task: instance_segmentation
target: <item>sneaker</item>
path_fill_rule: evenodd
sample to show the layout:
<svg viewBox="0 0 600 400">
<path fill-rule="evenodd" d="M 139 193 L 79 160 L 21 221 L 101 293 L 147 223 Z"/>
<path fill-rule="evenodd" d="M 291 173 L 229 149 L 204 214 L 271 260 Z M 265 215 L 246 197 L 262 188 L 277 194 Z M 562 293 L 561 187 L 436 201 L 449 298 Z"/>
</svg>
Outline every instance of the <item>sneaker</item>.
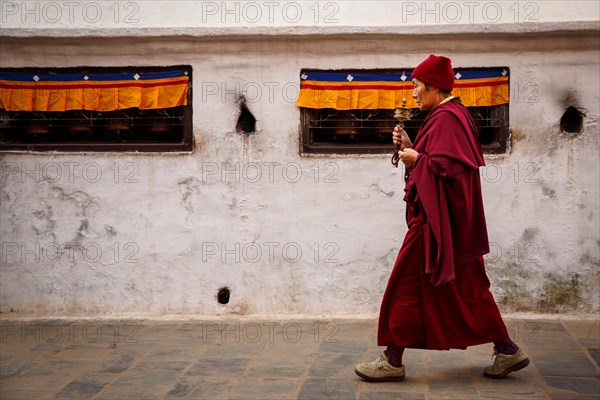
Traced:
<svg viewBox="0 0 600 400">
<path fill-rule="evenodd" d="M 497 379 L 503 378 L 510 373 L 526 367 L 530 361 L 527 355 L 520 349 L 513 355 L 508 355 L 497 352 L 494 347 L 494 353 L 492 357 L 493 359 L 495 357 L 493 365 L 485 368 L 483 374 L 485 377 Z"/>
<path fill-rule="evenodd" d="M 389 364 L 387 357 L 383 353 L 372 361 L 358 364 L 355 369 L 355 373 L 366 381 L 378 382 L 389 381 L 403 381 L 405 377 L 405 369 L 404 365 L 400 367 L 395 367 Z"/>
</svg>

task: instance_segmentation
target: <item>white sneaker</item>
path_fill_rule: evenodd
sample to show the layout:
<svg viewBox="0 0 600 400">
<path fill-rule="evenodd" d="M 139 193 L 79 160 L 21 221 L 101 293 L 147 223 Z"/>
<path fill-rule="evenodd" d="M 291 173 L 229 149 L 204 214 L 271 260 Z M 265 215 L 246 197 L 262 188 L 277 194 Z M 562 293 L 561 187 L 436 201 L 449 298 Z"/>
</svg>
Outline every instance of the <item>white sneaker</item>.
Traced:
<svg viewBox="0 0 600 400">
<path fill-rule="evenodd" d="M 395 367 L 389 364 L 387 356 L 382 352 L 375 360 L 368 362 L 358 364 L 355 368 L 355 373 L 366 381 L 378 382 L 391 381 L 403 381 L 405 377 L 405 369 L 404 365 L 400 367 Z"/>
<path fill-rule="evenodd" d="M 485 377 L 496 379 L 500 379 L 503 378 L 510 373 L 526 367 L 530 362 L 528 357 L 520 348 L 517 353 L 513 355 L 508 355 L 497 352 L 494 347 L 494 353 L 492 357 L 494 361 L 493 365 L 485 368 L 483 373 Z"/>
</svg>

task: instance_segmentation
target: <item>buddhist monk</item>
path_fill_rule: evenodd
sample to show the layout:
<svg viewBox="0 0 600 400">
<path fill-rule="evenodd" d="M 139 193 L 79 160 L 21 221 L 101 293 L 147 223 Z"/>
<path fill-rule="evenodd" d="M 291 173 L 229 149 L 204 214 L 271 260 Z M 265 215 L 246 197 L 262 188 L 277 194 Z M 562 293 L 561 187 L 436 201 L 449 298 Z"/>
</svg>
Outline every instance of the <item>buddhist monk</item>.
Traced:
<svg viewBox="0 0 600 400">
<path fill-rule="evenodd" d="M 494 363 L 483 370 L 484 377 L 501 378 L 528 365 L 528 356 L 511 340 L 494 299 L 489 289 L 490 285 L 485 269 L 483 255 L 489 252 L 489 246 L 480 179 L 479 168 L 485 164 L 475 124 L 469 112 L 459 99 L 450 95 L 455 81 L 450 58 L 431 55 L 412 72 L 413 97 L 421 110 L 429 112 L 413 143 L 405 132 L 398 126 L 394 129 L 393 143 L 400 146 L 399 157 L 407 171 L 405 186 L 406 217 L 408 228 L 386 288 L 381 305 L 378 326 L 378 346 L 387 346 L 384 352 L 375 360 L 356 365 L 355 373 L 367 381 L 402 381 L 406 375 L 402 359 L 405 348 L 440 350 L 457 349 L 494 342 Z"/>
</svg>

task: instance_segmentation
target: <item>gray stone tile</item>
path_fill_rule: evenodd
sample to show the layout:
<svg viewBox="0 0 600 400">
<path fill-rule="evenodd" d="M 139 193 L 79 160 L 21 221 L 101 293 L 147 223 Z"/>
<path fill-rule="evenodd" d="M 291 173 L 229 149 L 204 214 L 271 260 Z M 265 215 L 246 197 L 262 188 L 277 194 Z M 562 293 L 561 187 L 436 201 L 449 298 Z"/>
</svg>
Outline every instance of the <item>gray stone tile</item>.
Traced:
<svg viewBox="0 0 600 400">
<path fill-rule="evenodd" d="M 294 357 L 272 358 L 260 359 L 252 363 L 249 367 L 245 375 L 250 378 L 255 379 L 262 377 L 267 378 L 300 378 L 305 374 L 308 369 L 309 364 L 308 357 L 304 356 L 300 357 Z"/>
<path fill-rule="evenodd" d="M 97 368 L 96 372 L 100 372 L 119 373 L 124 371 L 128 369 L 135 360 L 135 356 L 132 354 L 115 354 L 106 360 Z"/>
<path fill-rule="evenodd" d="M 64 349 L 65 345 L 63 344 L 58 343 L 54 343 L 42 341 L 43 342 L 37 343 L 31 347 L 30 351 L 32 351 L 38 353 L 44 353 L 48 355 L 57 353 Z"/>
<path fill-rule="evenodd" d="M 9 391 L 29 391 L 52 392 L 57 392 L 61 390 L 73 379 L 73 376 L 45 375 L 40 375 L 38 376 L 30 376 L 24 377 L 20 376 L 6 381 L 2 380 L 2 389 Z"/>
<path fill-rule="evenodd" d="M 433 399 L 479 399 L 479 394 L 477 389 L 471 380 L 470 376 L 452 375 L 443 375 L 441 376 L 435 376 L 429 380 L 429 396 Z M 460 381 L 460 385 L 455 384 Z"/>
<path fill-rule="evenodd" d="M 445 390 L 437 389 L 429 391 L 429 399 L 434 400 L 478 400 L 480 399 L 479 395 L 475 389 L 470 387 L 463 390 Z"/>
<path fill-rule="evenodd" d="M 358 387 L 358 393 L 394 392 L 408 393 L 418 395 L 425 395 L 428 389 L 428 375 L 422 371 L 412 371 L 407 368 L 405 380 L 398 382 L 367 382 L 355 375 L 352 379 L 358 379 L 359 384 Z"/>
<path fill-rule="evenodd" d="M 279 341 L 280 342 L 266 343 L 264 348 L 260 352 L 260 356 L 281 357 L 299 357 L 312 354 L 318 354 L 320 345 L 321 344 L 310 341 L 301 343 L 287 343 Z"/>
<path fill-rule="evenodd" d="M 600 338 L 592 339 L 589 338 L 585 339 L 579 339 L 578 341 L 585 347 L 589 349 L 600 349 Z"/>
<path fill-rule="evenodd" d="M 356 322 L 345 320 L 331 320 L 333 321 L 321 322 L 319 325 L 319 331 L 327 335 L 327 339 L 340 340 L 358 340 L 369 339 L 374 336 L 376 336 L 377 328 L 377 321 L 360 321 Z M 333 323 L 335 326 L 331 327 Z"/>
<path fill-rule="evenodd" d="M 580 352 L 547 352 L 536 354 L 537 353 L 530 354 L 530 359 L 532 356 L 536 367 L 540 372 L 542 376 L 575 377 L 595 377 L 599 375 L 596 366 L 590 362 L 586 355 Z"/>
<path fill-rule="evenodd" d="M 97 386 L 101 388 L 119 379 L 118 375 L 108 373 L 104 374 L 105 373 L 88 372 L 74 379 L 67 385 L 63 389 L 61 393 L 66 392 L 65 397 L 68 397 L 69 393 L 75 393 L 80 390 L 83 392 L 89 389 L 91 390 Z"/>
<path fill-rule="evenodd" d="M 399 387 L 397 392 L 377 392 L 361 393 L 359 399 L 362 400 L 425 400 L 424 394 L 407 393 L 403 393 L 401 387 Z"/>
<path fill-rule="evenodd" d="M 302 385 L 299 395 L 296 399 L 301 400 L 329 400 L 333 399 L 340 400 L 355 400 L 356 396 L 356 381 L 341 380 L 310 379 L 307 379 Z"/>
<path fill-rule="evenodd" d="M 191 364 L 192 366 L 192 361 L 180 361 L 176 360 L 160 361 L 150 361 L 146 360 L 139 363 L 133 369 L 137 371 L 158 371 L 162 370 L 177 371 L 181 371 L 187 369 Z"/>
<path fill-rule="evenodd" d="M 105 385 L 96 382 L 92 382 L 84 380 L 75 380 L 67 385 L 56 397 L 58 399 L 75 399 L 90 398 L 103 389 Z"/>
<path fill-rule="evenodd" d="M 320 352 L 348 353 L 361 353 L 367 351 L 367 347 L 368 347 L 366 342 L 362 342 L 342 340 L 332 341 L 323 342 L 319 348 Z"/>
<path fill-rule="evenodd" d="M 184 398 L 189 395 L 195 384 L 192 384 L 189 380 L 180 378 L 180 381 L 176 383 L 174 387 L 168 392 L 165 398 Z"/>
<path fill-rule="evenodd" d="M 405 365 L 414 365 L 416 364 L 421 365 L 428 359 L 430 354 L 434 352 L 430 350 L 412 349 L 406 349 L 404 353 L 402 358 Z M 386 350 L 386 347 L 378 347 L 376 348 L 370 348 L 362 354 L 360 362 L 369 361 L 373 360 L 376 358 Z"/>
<path fill-rule="evenodd" d="M 160 348 L 155 346 L 153 351 L 147 353 L 145 360 L 150 361 L 162 362 L 173 361 L 187 361 L 194 362 L 202 359 L 205 355 L 206 349 L 199 349 L 187 346 L 183 344 L 179 347 L 169 344 L 169 347 Z"/>
<path fill-rule="evenodd" d="M 114 353 L 114 349 L 108 346 L 96 346 L 84 344 L 73 344 L 67 347 L 66 346 L 57 353 L 52 356 L 52 360 L 85 360 L 91 363 L 99 363 L 103 360 L 109 357 Z"/>
<path fill-rule="evenodd" d="M 600 338 L 596 339 L 587 338 L 585 339 L 579 339 L 580 344 L 586 348 L 591 357 L 595 362 L 598 367 L 600 367 Z"/>
<path fill-rule="evenodd" d="M 163 348 L 165 349 L 161 349 L 153 351 L 152 351 L 148 354 L 148 358 L 153 359 L 171 358 L 175 359 L 186 352 L 184 349 L 170 348 Z"/>
<path fill-rule="evenodd" d="M 39 400 L 50 400 L 56 398 L 56 391 L 27 390 L 7 390 L 0 388 L 0 399 L 5 400 L 30 400 L 34 399 Z"/>
<path fill-rule="evenodd" d="M 40 361 L 37 359 L 26 358 L 22 360 L 12 360 L 11 362 L 3 363 L 0 367 L 0 378 L 5 379 L 11 377 L 16 376 L 22 373 L 30 368 Z"/>
<path fill-rule="evenodd" d="M 522 322 L 525 324 L 532 324 L 534 325 L 542 331 L 564 331 L 565 329 L 564 325 L 560 322 L 548 320 L 526 320 Z"/>
<path fill-rule="evenodd" d="M 229 322 L 204 322 L 195 324 L 191 326 L 183 324 L 176 332 L 179 337 L 182 334 L 197 338 L 200 342 L 208 344 L 250 344 L 264 343 L 282 336 L 282 328 L 280 323 L 268 323 L 267 321 L 247 322 L 231 321 Z M 285 329 L 283 336 L 286 337 L 285 334 L 293 334 L 292 336 L 295 340 L 295 329 L 289 330 Z M 303 327 L 297 325 L 301 333 Z"/>
<path fill-rule="evenodd" d="M 600 319 L 596 313 L 594 319 L 577 319 L 561 320 L 562 323 L 573 337 L 580 339 L 591 339 L 600 340 Z"/>
<path fill-rule="evenodd" d="M 600 349 L 594 348 L 587 348 L 588 352 L 590 355 L 590 356 L 595 362 L 598 367 L 600 367 Z"/>
<path fill-rule="evenodd" d="M 479 399 L 484 400 L 512 399 L 527 400 L 547 400 L 547 395 L 539 388 L 534 386 L 518 388 L 513 387 L 511 383 L 505 380 L 503 381 L 499 381 L 494 387 L 490 387 L 483 389 L 479 388 Z"/>
<path fill-rule="evenodd" d="M 177 329 L 182 323 L 178 321 L 152 321 L 146 320 L 143 325 L 148 328 L 143 330 L 142 332 L 147 332 L 153 335 L 161 334 L 165 332 L 171 332 Z"/>
<path fill-rule="evenodd" d="M 239 385 L 232 391 L 231 396 L 232 399 L 245 399 L 260 400 L 264 399 L 281 400 L 291 400 L 296 399 L 298 388 L 300 384 L 300 381 L 292 381 L 276 379 L 265 379 L 263 380 L 246 380 Z"/>
<path fill-rule="evenodd" d="M 316 321 L 311 323 L 299 321 L 291 321 L 287 322 L 277 322 L 276 325 L 265 324 L 263 328 L 263 337 L 269 345 L 300 346 L 298 347 L 317 345 L 317 346 L 324 342 L 328 342 L 340 340 L 339 329 L 338 325 L 331 323 L 326 323 L 322 321 Z"/>
<path fill-rule="evenodd" d="M 94 396 L 94 400 L 115 400 L 119 399 L 136 400 L 154 400 L 163 399 L 166 394 L 167 388 L 165 388 L 159 392 L 155 388 L 147 387 L 137 387 L 133 385 L 121 385 L 117 386 L 109 386 Z"/>
<path fill-rule="evenodd" d="M 86 398 L 103 399 L 277 399 L 359 399 L 363 400 L 456 398 L 548 400 L 598 399 L 598 363 L 600 356 L 600 342 L 597 323 L 590 321 L 527 320 L 516 318 L 510 324 L 533 361 L 529 367 L 498 381 L 483 378 L 481 368 L 491 364 L 492 345 L 473 346 L 465 351 L 455 350 L 444 352 L 408 349 L 404 357 L 407 373 L 406 381 L 375 384 L 363 381 L 353 373 L 356 363 L 371 360 L 385 348 L 376 346 L 376 321 L 266 321 L 246 322 L 226 321 L 228 331 L 214 330 L 214 322 L 194 321 L 165 323 L 129 320 L 92 322 L 84 320 L 74 322 L 53 320 L 28 322 L 29 336 L 24 340 L 18 335 L 12 335 L 0 347 L 0 399 Z M 48 326 L 47 333 L 59 326 L 79 333 L 77 338 L 66 333 L 56 342 L 45 340 L 41 332 Z M 87 336 L 82 336 L 80 330 L 85 325 L 90 327 Z M 121 340 L 127 337 L 139 339 L 134 343 Z M 262 327 L 261 336 L 256 336 L 256 327 Z M 3 324 L 11 329 L 21 323 Z"/>
<path fill-rule="evenodd" d="M 227 344 L 218 343 L 218 344 L 208 347 L 204 352 L 202 356 L 205 357 L 245 357 L 255 355 L 262 352 L 264 347 L 264 343 L 253 343 L 249 344 L 235 343 L 225 343 Z"/>
<path fill-rule="evenodd" d="M 462 368 L 448 368 L 434 372 L 430 369 L 427 371 L 428 375 L 429 397 L 436 399 L 476 399 L 479 395 L 474 381 L 475 376 L 468 367 L 463 365 Z M 443 355 L 443 359 L 451 360 L 451 353 L 443 352 L 437 356 Z"/>
<path fill-rule="evenodd" d="M 59 318 L 41 318 L 36 320 L 36 322 L 42 325 L 70 325 L 74 323 L 81 323 L 81 320 L 77 320 L 75 321 L 69 319 Z"/>
<path fill-rule="evenodd" d="M 452 349 L 450 350 L 420 350 L 425 352 L 429 357 L 430 361 L 435 363 L 442 362 L 440 363 L 451 362 L 458 362 L 463 363 L 468 357 L 468 352 L 464 350 L 456 349 Z M 407 352 L 412 350 L 408 349 Z"/>
<path fill-rule="evenodd" d="M 559 331 L 550 331 L 543 334 L 545 335 L 533 336 L 525 342 L 524 347 L 529 351 L 579 351 L 580 349 L 579 345 L 565 332 Z"/>
<path fill-rule="evenodd" d="M 303 335 L 310 337 L 313 341 L 321 344 L 343 342 L 347 341 L 351 342 L 355 342 L 369 346 L 372 340 L 373 333 L 376 332 L 376 325 L 372 326 L 362 323 L 355 323 L 347 321 L 315 321 L 314 323 L 303 327 Z"/>
<path fill-rule="evenodd" d="M 471 372 L 471 361 L 468 352 L 460 350 L 453 350 L 449 351 L 430 351 L 429 353 L 428 370 L 433 372 L 431 377 L 435 379 L 439 376 L 447 376 L 462 375 L 470 376 Z"/>
<path fill-rule="evenodd" d="M 71 379 L 69 377 L 78 376 L 90 368 L 90 363 L 86 361 L 70 360 L 51 360 L 43 361 L 28 369 L 16 378 L 23 381 L 38 379 L 48 379 L 55 380 L 58 382 Z"/>
<path fill-rule="evenodd" d="M 221 323 L 217 322 L 193 321 L 187 322 L 182 323 L 175 328 L 175 332 L 188 331 L 195 332 L 199 333 L 203 331 L 207 332 L 218 331 Z"/>
<path fill-rule="evenodd" d="M 359 354 L 339 354 L 323 353 L 318 356 L 310 367 L 308 375 L 315 378 L 346 377 L 354 377 L 355 375 L 354 370 L 355 366 L 361 359 Z"/>
<path fill-rule="evenodd" d="M 95 399 L 158 399 L 164 397 L 171 389 L 173 384 L 177 379 L 178 375 L 178 371 L 161 370 L 163 371 L 150 371 L 130 372 L 123 374 L 114 382 L 106 387 L 96 395 Z"/>
<path fill-rule="evenodd" d="M 140 343 L 153 343 L 168 344 L 172 342 L 180 342 L 184 340 L 193 343 L 195 342 L 200 343 L 204 342 L 199 332 L 183 330 L 169 329 L 163 327 L 155 331 L 152 326 L 147 326 L 134 337 L 138 338 Z"/>
<path fill-rule="evenodd" d="M 192 400 L 209 399 L 230 399 L 230 393 L 234 385 L 233 381 L 225 379 L 193 379 L 183 378 L 178 382 L 177 382 L 171 390 L 166 394 L 165 399 L 188 399 Z"/>
<path fill-rule="evenodd" d="M 191 376 L 218 377 L 218 378 L 227 377 L 239 377 L 243 375 L 248 367 L 249 361 L 247 358 L 207 358 L 201 360 L 195 364 L 187 371 L 186 375 Z"/>
<path fill-rule="evenodd" d="M 180 371 L 168 370 L 163 369 L 161 370 L 150 370 L 129 372 L 120 376 L 111 386 L 128 385 L 135 384 L 141 386 L 150 386 L 148 387 L 166 385 L 170 387 L 180 374 Z"/>
<path fill-rule="evenodd" d="M 544 377 L 546 383 L 550 386 L 557 388 L 568 390 L 574 393 L 581 394 L 595 394 L 600 396 L 600 381 L 598 377 L 594 378 L 586 378 L 564 377 Z"/>
</svg>

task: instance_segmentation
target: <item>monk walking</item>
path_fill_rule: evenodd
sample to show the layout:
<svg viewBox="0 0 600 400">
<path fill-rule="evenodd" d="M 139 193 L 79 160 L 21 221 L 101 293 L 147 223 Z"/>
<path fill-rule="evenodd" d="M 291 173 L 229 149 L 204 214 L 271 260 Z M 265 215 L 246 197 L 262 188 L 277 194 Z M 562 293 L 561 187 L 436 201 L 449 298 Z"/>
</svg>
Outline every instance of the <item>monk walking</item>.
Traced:
<svg viewBox="0 0 600 400">
<path fill-rule="evenodd" d="M 489 246 L 482 197 L 479 168 L 485 164 L 475 124 L 468 111 L 457 98 L 450 95 L 455 81 L 451 60 L 445 57 L 431 55 L 412 72 L 413 95 L 421 111 L 430 111 L 412 144 L 404 130 L 396 126 L 393 136 L 393 144 L 400 145 L 399 158 L 404 164 L 408 173 L 405 188 L 406 215 L 408 230 L 392 271 L 381 305 L 378 328 L 378 345 L 388 347 L 376 360 L 356 365 L 355 373 L 367 381 L 402 381 L 405 376 L 405 367 L 402 362 L 404 348 L 447 350 L 494 342 L 494 365 L 485 368 L 483 374 L 490 378 L 501 378 L 528 365 L 528 356 L 511 340 L 494 299 L 489 289 L 490 283 L 485 271 L 483 255 L 489 252 Z"/>
</svg>

